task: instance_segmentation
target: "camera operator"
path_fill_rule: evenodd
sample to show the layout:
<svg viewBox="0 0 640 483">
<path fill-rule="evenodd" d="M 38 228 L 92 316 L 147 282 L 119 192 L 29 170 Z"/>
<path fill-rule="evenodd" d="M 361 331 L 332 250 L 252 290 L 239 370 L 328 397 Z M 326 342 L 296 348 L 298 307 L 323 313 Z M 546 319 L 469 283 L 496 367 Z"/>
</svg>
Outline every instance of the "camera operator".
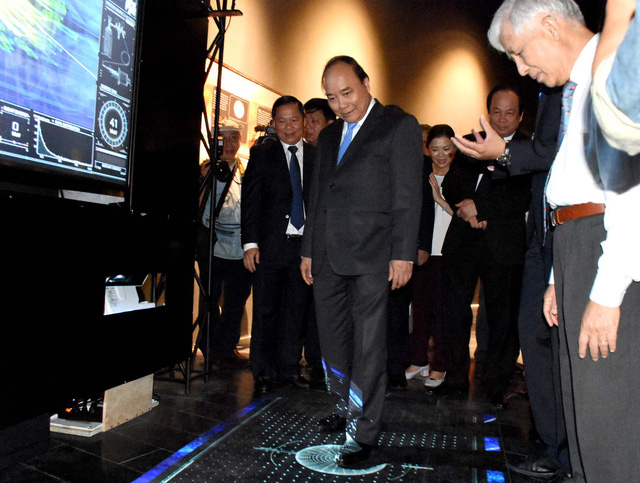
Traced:
<svg viewBox="0 0 640 483">
<path fill-rule="evenodd" d="M 240 235 L 241 211 L 240 201 L 242 181 L 247 163 L 237 156 L 241 141 L 240 128 L 233 122 L 227 121 L 219 126 L 219 141 L 218 160 L 213 166 L 216 200 L 214 212 L 215 226 L 215 242 L 212 261 L 208 265 L 211 206 L 211 193 L 207 194 L 198 236 L 198 259 L 202 281 L 206 285 L 210 268 L 211 274 L 211 293 L 213 309 L 210 318 L 209 336 L 210 352 L 209 368 L 212 364 L 247 363 L 236 354 L 235 349 L 240 337 L 241 322 L 246 301 L 251 291 L 251 274 L 244 266 Z M 205 177 L 212 163 L 204 162 L 201 174 Z M 224 296 L 221 314 L 217 306 L 224 285 Z M 201 297 L 200 316 L 202 316 L 205 304 Z M 200 347 L 205 354 L 205 343 L 201 338 Z"/>
</svg>

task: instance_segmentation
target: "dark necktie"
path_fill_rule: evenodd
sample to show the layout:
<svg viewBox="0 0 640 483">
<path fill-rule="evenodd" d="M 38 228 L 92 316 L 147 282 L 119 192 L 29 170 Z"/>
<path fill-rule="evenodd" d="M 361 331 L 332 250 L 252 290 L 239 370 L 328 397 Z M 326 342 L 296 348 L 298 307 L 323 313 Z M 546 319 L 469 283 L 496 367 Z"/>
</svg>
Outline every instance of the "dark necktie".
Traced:
<svg viewBox="0 0 640 483">
<path fill-rule="evenodd" d="M 300 229 L 304 224 L 304 206 L 301 174 L 296 152 L 298 148 L 295 146 L 289 146 L 288 150 L 291 152 L 290 165 L 289 165 L 291 181 L 293 193 L 290 217 L 291 224 L 297 229 Z"/>
<path fill-rule="evenodd" d="M 346 151 L 352 140 L 353 131 L 357 123 L 347 123 L 347 130 L 344 138 L 340 146 L 337 160 L 337 164 L 339 164 L 343 156 Z"/>
<path fill-rule="evenodd" d="M 574 94 L 577 85 L 574 81 L 569 81 L 563 86 L 561 121 L 559 130 L 557 147 L 560 148 L 565 135 L 569 118 Z M 548 214 L 548 206 L 546 193 L 552 166 L 551 166 L 548 172 L 543 193 L 543 245 L 545 244 L 549 221 Z"/>
</svg>

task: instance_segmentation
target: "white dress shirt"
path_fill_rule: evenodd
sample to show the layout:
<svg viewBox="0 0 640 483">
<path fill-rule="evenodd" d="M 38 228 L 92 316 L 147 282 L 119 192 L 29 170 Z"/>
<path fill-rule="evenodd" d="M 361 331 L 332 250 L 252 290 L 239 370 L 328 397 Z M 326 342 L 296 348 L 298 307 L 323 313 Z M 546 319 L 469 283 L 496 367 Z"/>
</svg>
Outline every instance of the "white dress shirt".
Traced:
<svg viewBox="0 0 640 483">
<path fill-rule="evenodd" d="M 598 261 L 598 270 L 589 296 L 592 301 L 608 307 L 616 307 L 620 305 L 627 288 L 633 280 L 640 281 L 640 255 L 638 251 L 640 240 L 640 224 L 637 219 L 637 210 L 640 205 L 640 186 L 621 194 L 605 192 L 593 170 L 597 171 L 596 160 L 586 158 L 586 150 L 589 122 L 589 118 L 592 114 L 590 104 L 591 68 L 599 35 L 595 35 L 584 48 L 572 70 L 570 79 L 577 83 L 565 136 L 552 166 L 547 192 L 547 198 L 552 207 L 572 205 L 589 202 L 606 204 L 604 219 L 604 226 L 607 232 L 606 238 L 601 244 L 603 252 Z"/>
</svg>

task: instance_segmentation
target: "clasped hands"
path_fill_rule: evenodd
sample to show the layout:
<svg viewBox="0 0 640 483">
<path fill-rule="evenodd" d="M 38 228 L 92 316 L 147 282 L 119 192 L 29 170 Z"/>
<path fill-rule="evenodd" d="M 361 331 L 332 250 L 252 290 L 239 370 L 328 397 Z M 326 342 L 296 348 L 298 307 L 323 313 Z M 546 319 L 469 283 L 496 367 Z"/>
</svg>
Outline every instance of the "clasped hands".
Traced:
<svg viewBox="0 0 640 483">
<path fill-rule="evenodd" d="M 481 221 L 477 221 L 477 209 L 475 203 L 472 199 L 466 199 L 454 205 L 458 208 L 456 212 L 457 216 L 461 218 L 470 224 L 472 228 L 479 229 L 486 229 L 487 225 L 487 220 Z"/>
</svg>

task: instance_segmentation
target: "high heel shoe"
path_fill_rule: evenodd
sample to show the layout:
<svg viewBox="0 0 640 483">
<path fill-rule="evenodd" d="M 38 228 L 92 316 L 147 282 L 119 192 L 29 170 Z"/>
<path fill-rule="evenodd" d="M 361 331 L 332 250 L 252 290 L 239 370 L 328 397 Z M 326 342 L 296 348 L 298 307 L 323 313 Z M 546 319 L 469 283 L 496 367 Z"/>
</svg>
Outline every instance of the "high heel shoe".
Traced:
<svg viewBox="0 0 640 483">
<path fill-rule="evenodd" d="M 446 372 L 444 372 L 443 378 L 439 379 L 433 379 L 429 377 L 426 378 L 424 385 L 429 388 L 435 388 L 441 385 L 444 381 L 446 376 Z"/>
<path fill-rule="evenodd" d="M 407 371 L 405 372 L 405 376 L 407 380 L 410 380 L 419 375 L 419 376 L 423 377 L 427 377 L 429 372 L 429 365 L 424 366 L 420 367 L 416 370 L 412 371 Z"/>
</svg>

